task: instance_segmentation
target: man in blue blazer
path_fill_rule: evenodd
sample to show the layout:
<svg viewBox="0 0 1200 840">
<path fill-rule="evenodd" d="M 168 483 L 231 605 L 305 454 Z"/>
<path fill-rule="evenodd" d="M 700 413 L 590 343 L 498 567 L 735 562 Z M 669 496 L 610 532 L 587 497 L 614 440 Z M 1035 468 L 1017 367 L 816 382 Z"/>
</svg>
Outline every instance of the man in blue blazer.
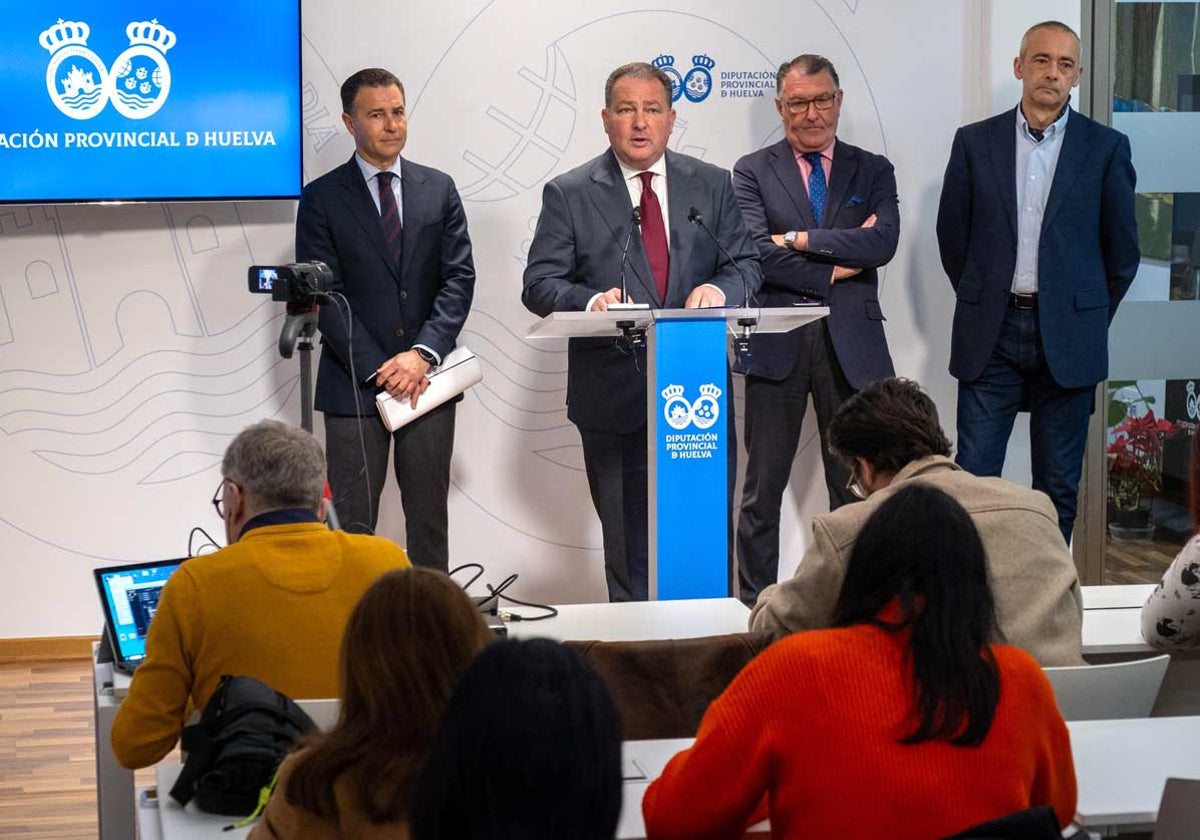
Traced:
<svg viewBox="0 0 1200 840">
<path fill-rule="evenodd" d="M 1076 514 L 1078 485 L 1096 384 L 1107 377 L 1107 328 L 1136 273 L 1140 259 L 1134 210 L 1135 176 L 1127 137 L 1070 109 L 1070 93 L 1081 77 L 1079 37 L 1064 23 L 1049 20 L 1027 30 L 1013 68 L 1024 89 L 1019 107 L 957 131 L 945 175 L 937 223 L 941 259 L 956 296 L 949 371 L 959 380 L 957 429 L 958 463 L 978 476 L 1000 476 L 1016 412 L 1029 410 L 1033 487 L 1048 494 L 1057 509 L 1061 533 L 1069 542 Z"/>
<path fill-rule="evenodd" d="M 325 261 L 333 271 L 332 291 L 345 297 L 320 309 L 321 349 L 314 408 L 324 413 L 329 480 L 338 517 L 346 531 L 374 532 L 390 447 L 405 516 L 407 552 L 414 563 L 448 569 L 447 501 L 455 422 L 454 400 L 390 434 L 375 412 L 377 387 L 416 404 L 429 384 L 425 374 L 453 349 L 470 309 L 475 279 L 470 239 L 461 201 L 450 176 L 400 157 L 407 137 L 404 89 L 399 80 L 387 70 L 367 69 L 351 75 L 342 86 L 343 121 L 355 139 L 356 151 L 351 160 L 306 186 L 299 204 L 296 233 L 296 259 Z"/>
<path fill-rule="evenodd" d="M 637 62 L 617 68 L 607 80 L 602 118 L 611 149 L 547 183 L 524 275 L 522 301 L 531 312 L 543 317 L 555 311 L 603 310 L 622 299 L 620 280 L 624 272 L 629 298 L 657 309 L 742 305 L 745 287 L 755 291 L 761 280 L 756 251 L 742 220 L 727 171 L 687 156 L 665 151 L 675 117 L 670 78 L 651 64 Z M 647 386 L 645 354 L 611 338 L 570 339 L 568 350 L 567 417 L 579 428 L 590 491 L 601 522 L 609 597 L 613 602 L 648 598 Z M 688 222 L 693 206 L 736 263 L 731 263 L 700 225 Z M 634 207 L 640 211 L 639 231 L 632 231 Z"/>
<path fill-rule="evenodd" d="M 734 186 L 741 208 L 758 248 L 765 278 L 758 302 L 765 307 L 786 307 L 807 303 L 829 306 L 830 317 L 786 334 L 760 334 L 752 339 L 750 357 L 737 368 L 745 374 L 745 438 L 748 460 L 737 533 L 740 598 L 753 605 L 762 589 L 777 582 L 780 511 L 810 394 L 817 418 L 830 510 L 852 500 L 852 478 L 841 460 L 829 452 L 825 431 L 837 409 L 849 396 L 873 382 L 894 375 L 878 295 L 878 270 L 895 254 L 899 233 L 898 199 L 893 165 L 886 159 L 835 138 L 843 95 L 835 68 L 825 57 L 806 54 L 784 63 L 778 70 L 776 107 L 783 122 L 786 139 L 741 158 L 734 167 Z"/>
</svg>

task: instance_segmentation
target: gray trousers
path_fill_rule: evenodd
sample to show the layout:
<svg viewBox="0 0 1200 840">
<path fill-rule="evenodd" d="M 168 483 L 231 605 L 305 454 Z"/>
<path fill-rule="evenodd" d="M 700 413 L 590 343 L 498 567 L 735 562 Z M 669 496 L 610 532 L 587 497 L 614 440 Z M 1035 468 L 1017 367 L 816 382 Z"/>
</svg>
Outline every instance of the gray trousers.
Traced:
<svg viewBox="0 0 1200 840">
<path fill-rule="evenodd" d="M 447 502 L 455 424 L 455 403 L 450 401 L 393 433 L 389 433 L 377 416 L 360 417 L 325 414 L 325 423 L 328 475 L 336 511 L 344 531 L 373 534 L 378 520 L 380 498 L 386 479 L 389 447 L 392 452 L 393 467 L 400 492 L 406 527 L 406 551 L 414 564 L 449 570 Z"/>
</svg>

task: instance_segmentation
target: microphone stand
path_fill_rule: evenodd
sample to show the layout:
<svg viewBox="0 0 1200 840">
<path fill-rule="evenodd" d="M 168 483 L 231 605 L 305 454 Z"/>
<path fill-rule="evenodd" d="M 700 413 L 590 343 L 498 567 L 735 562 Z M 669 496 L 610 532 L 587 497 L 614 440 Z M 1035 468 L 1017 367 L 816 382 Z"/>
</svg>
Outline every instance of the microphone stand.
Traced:
<svg viewBox="0 0 1200 840">
<path fill-rule="evenodd" d="M 688 221 L 702 229 L 716 245 L 721 253 L 737 271 L 742 282 L 745 307 L 750 307 L 751 295 L 746 277 L 740 270 L 740 266 L 738 262 L 704 222 L 703 216 L 697 207 L 691 206 L 688 212 Z M 752 355 L 750 347 L 750 340 L 753 333 L 752 328 L 757 326 L 758 317 L 746 317 L 737 319 L 737 324 L 741 329 L 740 333 L 735 333 L 733 341 L 735 358 L 743 362 L 748 362 Z"/>
</svg>

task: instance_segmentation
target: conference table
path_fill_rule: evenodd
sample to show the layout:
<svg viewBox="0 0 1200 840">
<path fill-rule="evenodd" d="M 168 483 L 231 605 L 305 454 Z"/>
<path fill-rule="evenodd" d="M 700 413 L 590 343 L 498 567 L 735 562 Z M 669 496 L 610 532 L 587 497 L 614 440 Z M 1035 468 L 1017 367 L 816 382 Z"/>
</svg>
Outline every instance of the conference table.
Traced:
<svg viewBox="0 0 1200 840">
<path fill-rule="evenodd" d="M 750 610 L 735 598 L 699 600 L 560 605 L 556 616 L 542 620 L 529 620 L 543 612 L 529 607 L 512 607 L 511 614 L 525 618 L 507 623 L 508 634 L 515 638 L 543 637 L 558 640 L 624 641 L 691 638 L 746 631 Z M 1084 587 L 1083 651 L 1089 659 L 1106 660 L 1144 656 L 1155 652 L 1140 636 L 1140 605 L 1149 589 L 1145 587 Z M 102 840 L 130 836 L 134 815 L 132 774 L 115 765 L 108 744 L 108 731 L 119 699 L 102 692 L 97 671 L 97 761 Z M 1200 702 L 1191 686 L 1198 681 L 1189 675 L 1182 701 L 1164 706 L 1157 713 L 1192 714 L 1200 710 Z M 1178 692 L 1171 687 L 1172 675 L 1177 669 L 1174 658 L 1162 694 L 1168 698 Z M 155 809 L 138 809 L 137 822 L 141 825 L 148 810 L 151 816 L 159 815 Z M 1181 664 L 1191 667 L 1189 673 L 1200 671 L 1200 657 Z M 223 837 L 237 837 L 236 832 L 224 832 Z M 628 793 L 640 796 L 635 785 Z M 223 819 L 220 828 L 231 822 Z M 634 745 L 654 742 L 630 742 Z M 112 824 L 106 831 L 106 821 Z"/>
<path fill-rule="evenodd" d="M 1164 783 L 1168 777 L 1200 778 L 1200 717 L 1068 722 L 1079 792 L 1076 820 L 1091 831 L 1139 831 L 1154 823 Z M 194 805 L 184 809 L 168 799 L 155 808 L 139 808 L 138 829 L 141 840 L 234 840 L 245 837 L 249 828 L 225 830 L 234 819 L 197 812 Z M 645 836 L 640 804 L 651 779 L 657 778 L 671 757 L 692 744 L 692 738 L 624 742 L 624 755 L 645 772 L 645 780 L 627 780 L 623 786 L 623 800 L 617 835 L 618 840 L 639 840 Z M 179 771 L 179 764 L 165 763 L 157 768 L 158 791 L 168 791 Z M 766 835 L 766 823 L 753 827 L 748 836 Z"/>
</svg>

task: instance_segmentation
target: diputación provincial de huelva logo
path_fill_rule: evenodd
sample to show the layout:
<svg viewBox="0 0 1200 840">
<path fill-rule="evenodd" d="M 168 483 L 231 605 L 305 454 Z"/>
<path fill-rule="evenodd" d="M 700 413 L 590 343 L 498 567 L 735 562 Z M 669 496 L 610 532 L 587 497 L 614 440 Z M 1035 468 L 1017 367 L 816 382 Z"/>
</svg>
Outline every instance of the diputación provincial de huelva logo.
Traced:
<svg viewBox="0 0 1200 840">
<path fill-rule="evenodd" d="M 176 34 L 155 20 L 131 22 L 125 27 L 130 46 L 115 59 L 111 73 L 95 52 L 86 46 L 91 29 L 87 22 L 59 19 L 57 23 L 40 33 L 39 42 L 51 55 L 46 77 L 47 90 L 52 101 L 64 115 L 77 120 L 88 120 L 99 114 L 110 101 L 119 113 L 129 119 L 144 119 L 154 114 L 163 106 L 170 92 L 171 74 L 165 55 L 176 43 Z"/>
<path fill-rule="evenodd" d="M 761 98 L 774 93 L 775 81 L 775 71 L 768 69 L 727 69 L 720 71 L 718 79 L 714 79 L 713 73 L 717 61 L 704 52 L 691 57 L 692 67 L 683 76 L 676 67 L 674 54 L 662 53 L 650 62 L 667 75 L 672 84 L 672 104 L 684 98 L 693 103 L 703 102 L 717 89 L 720 93 L 720 98 Z"/>
<path fill-rule="evenodd" d="M 706 99 L 713 89 L 713 80 L 710 72 L 717 62 L 705 54 L 694 55 L 692 59 L 693 67 L 683 77 L 674 65 L 675 59 L 671 54 L 660 54 L 651 63 L 666 74 L 672 83 L 672 103 L 676 102 L 683 96 L 692 102 L 699 103 Z"/>
<path fill-rule="evenodd" d="M 720 415 L 720 406 L 719 401 L 722 391 L 717 385 L 710 383 L 699 386 L 700 396 L 690 403 L 686 398 L 684 387 L 677 384 L 671 384 L 662 390 L 661 394 L 665 402 L 663 409 L 664 419 L 670 427 L 676 430 L 682 430 L 692 425 L 700 429 L 710 429 L 717 421 Z"/>
</svg>

